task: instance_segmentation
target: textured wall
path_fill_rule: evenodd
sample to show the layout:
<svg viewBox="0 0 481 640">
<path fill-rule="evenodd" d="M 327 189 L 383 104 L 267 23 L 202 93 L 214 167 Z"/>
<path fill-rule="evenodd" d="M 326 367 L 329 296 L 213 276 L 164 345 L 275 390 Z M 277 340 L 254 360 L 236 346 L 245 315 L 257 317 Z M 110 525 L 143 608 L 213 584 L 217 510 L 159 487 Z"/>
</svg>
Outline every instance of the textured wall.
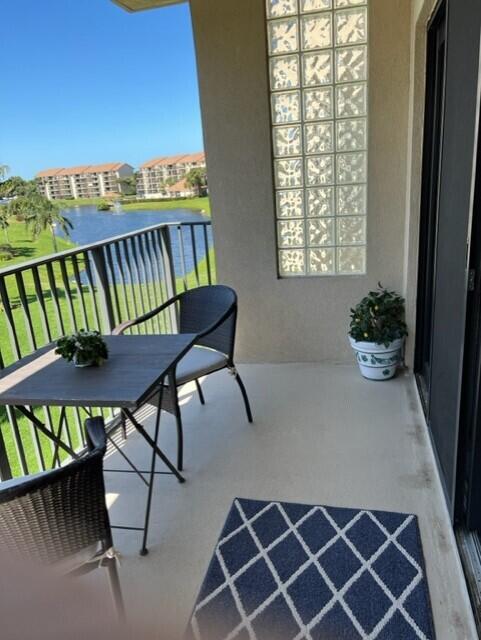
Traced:
<svg viewBox="0 0 481 640">
<path fill-rule="evenodd" d="M 367 275 L 278 280 L 276 273 L 276 252 L 264 9 L 263 0 L 191 0 L 211 197 L 219 279 L 233 286 L 239 293 L 240 305 L 238 355 L 240 361 L 276 362 L 285 361 L 350 361 L 352 357 L 346 341 L 349 307 L 380 280 L 388 286 L 401 290 L 405 282 L 404 263 L 406 216 L 406 188 L 409 100 L 411 3 L 407 0 L 370 0 L 370 111 L 368 233 Z"/>
</svg>

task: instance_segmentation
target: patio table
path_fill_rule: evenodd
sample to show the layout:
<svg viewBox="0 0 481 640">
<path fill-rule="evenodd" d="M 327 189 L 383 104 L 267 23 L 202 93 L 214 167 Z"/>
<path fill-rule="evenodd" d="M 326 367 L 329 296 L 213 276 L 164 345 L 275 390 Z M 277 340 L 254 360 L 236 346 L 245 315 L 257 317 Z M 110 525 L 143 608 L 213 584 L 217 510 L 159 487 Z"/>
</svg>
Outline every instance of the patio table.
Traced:
<svg viewBox="0 0 481 640">
<path fill-rule="evenodd" d="M 141 555 L 148 553 L 146 546 L 156 460 L 157 455 L 180 483 L 186 481 L 158 445 L 162 397 L 158 401 L 153 439 L 133 414 L 150 398 L 157 392 L 161 397 L 166 379 L 174 385 L 176 365 L 192 346 L 197 338 L 197 334 L 178 334 L 173 335 L 126 335 L 104 336 L 109 352 L 109 357 L 101 367 L 76 368 L 55 353 L 55 344 L 51 343 L 3 370 L 0 374 L 0 405 L 12 406 L 29 419 L 38 430 L 55 443 L 53 463 L 59 462 L 60 447 L 75 459 L 79 454 L 61 438 L 66 407 L 81 407 L 89 414 L 91 407 L 119 409 L 123 417 L 128 418 L 134 427 L 153 449 L 148 483 L 141 473 L 129 462 L 148 487 L 148 491 L 144 527 L 117 527 L 143 531 Z M 35 415 L 30 406 L 52 406 L 61 407 L 57 429 L 50 429 Z"/>
</svg>

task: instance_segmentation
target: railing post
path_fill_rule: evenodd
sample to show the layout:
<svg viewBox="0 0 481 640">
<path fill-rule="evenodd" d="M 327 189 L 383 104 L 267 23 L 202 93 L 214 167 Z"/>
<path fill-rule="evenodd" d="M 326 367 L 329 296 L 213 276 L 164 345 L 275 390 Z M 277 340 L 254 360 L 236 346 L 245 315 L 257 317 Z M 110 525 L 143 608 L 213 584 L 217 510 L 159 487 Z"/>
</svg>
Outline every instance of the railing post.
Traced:
<svg viewBox="0 0 481 640">
<path fill-rule="evenodd" d="M 169 227 L 165 226 L 160 229 L 162 262 L 165 281 L 167 300 L 175 296 L 177 291 L 175 271 Z M 171 326 L 173 331 L 178 331 L 178 322 L 176 308 L 173 304 L 169 309 Z"/>
<path fill-rule="evenodd" d="M 12 473 L 5 443 L 2 430 L 0 427 L 0 480 L 8 480 L 12 478 Z M 4 363 L 1 351 L 0 352 L 0 370 L 4 368 Z M 5 406 L 5 411 L 9 419 L 9 408 Z"/>
<path fill-rule="evenodd" d="M 104 325 L 103 329 L 106 333 L 110 333 L 116 325 L 112 299 L 111 295 L 106 262 L 103 247 L 92 248 L 90 252 L 93 261 L 96 278 L 97 291 L 99 295 L 101 320 Z"/>
<path fill-rule="evenodd" d="M 12 473 L 9 461 L 5 443 L 2 433 L 0 429 L 0 480 L 8 480 L 12 478 Z"/>
</svg>

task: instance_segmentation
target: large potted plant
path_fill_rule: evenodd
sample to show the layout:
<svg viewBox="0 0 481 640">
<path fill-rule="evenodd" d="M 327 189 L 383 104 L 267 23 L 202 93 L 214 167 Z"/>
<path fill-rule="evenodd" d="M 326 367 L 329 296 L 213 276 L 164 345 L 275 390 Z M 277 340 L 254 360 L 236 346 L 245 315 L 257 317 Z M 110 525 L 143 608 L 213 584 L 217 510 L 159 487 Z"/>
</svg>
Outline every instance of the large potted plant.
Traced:
<svg viewBox="0 0 481 640">
<path fill-rule="evenodd" d="M 404 340 L 408 334 L 405 319 L 405 300 L 395 292 L 386 289 L 379 284 L 378 290 L 369 292 L 351 311 L 351 320 L 349 334 L 350 343 L 355 353 L 362 375 L 371 380 L 386 380 L 393 377 L 399 364 L 401 363 Z"/>
</svg>

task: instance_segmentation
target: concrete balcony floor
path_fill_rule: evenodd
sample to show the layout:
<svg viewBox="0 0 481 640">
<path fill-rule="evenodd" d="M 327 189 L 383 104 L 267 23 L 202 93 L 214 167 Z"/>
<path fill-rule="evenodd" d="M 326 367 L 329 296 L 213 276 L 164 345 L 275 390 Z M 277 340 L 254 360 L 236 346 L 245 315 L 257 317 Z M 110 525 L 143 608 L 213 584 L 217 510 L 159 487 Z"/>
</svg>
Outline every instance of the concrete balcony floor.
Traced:
<svg viewBox="0 0 481 640">
<path fill-rule="evenodd" d="M 214 374 L 203 382 L 207 405 L 201 407 L 193 387 L 184 387 L 181 394 L 185 439 L 185 485 L 180 485 L 172 476 L 156 476 L 149 540 L 150 555 L 139 557 L 140 533 L 114 531 L 115 543 L 122 556 L 120 575 L 130 620 L 173 637 L 182 634 L 233 498 L 243 497 L 416 513 L 419 518 L 437 636 L 440 640 L 477 638 L 460 564 L 425 423 L 421 414 L 412 377 L 406 374 L 384 384 L 363 380 L 354 366 L 339 365 L 285 364 L 281 365 L 248 365 L 240 367 L 252 404 L 255 421 L 251 426 L 247 423 L 239 390 L 226 371 Z M 145 506 L 146 488 L 135 475 L 109 472 L 106 477 L 112 524 L 141 525 Z M 146 470 L 149 466 L 150 450 L 135 433 L 125 443 L 125 451 Z M 175 460 L 175 429 L 173 417 L 163 413 L 161 431 L 161 446 Z M 106 468 L 126 467 L 117 452 L 106 459 Z M 146 414 L 146 422 L 152 424 L 152 417 Z"/>
</svg>

